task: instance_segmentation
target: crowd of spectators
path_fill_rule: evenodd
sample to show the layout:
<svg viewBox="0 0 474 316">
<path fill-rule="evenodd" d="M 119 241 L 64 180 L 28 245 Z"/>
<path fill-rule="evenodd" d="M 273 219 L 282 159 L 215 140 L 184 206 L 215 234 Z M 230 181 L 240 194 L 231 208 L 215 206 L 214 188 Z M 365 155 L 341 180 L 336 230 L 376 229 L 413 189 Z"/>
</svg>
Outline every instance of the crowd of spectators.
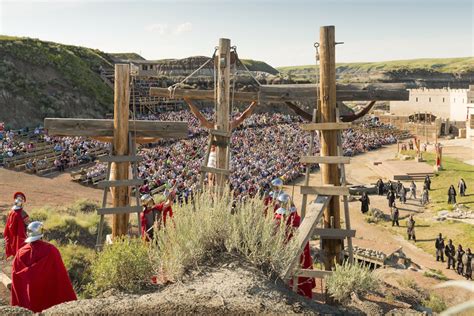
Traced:
<svg viewBox="0 0 474 316">
<path fill-rule="evenodd" d="M 299 162 L 300 156 L 307 153 L 309 144 L 309 134 L 302 131 L 298 126 L 302 122 L 299 117 L 279 113 L 271 114 L 254 114 L 232 133 L 231 144 L 230 183 L 232 188 L 239 194 L 255 194 L 267 189 L 269 182 L 276 177 L 280 177 L 287 183 L 294 180 L 304 173 L 305 166 Z M 143 156 L 144 160 L 139 168 L 139 176 L 147 181 L 146 187 L 150 189 L 165 185 L 178 187 L 178 193 L 189 194 L 199 182 L 199 169 L 202 164 L 207 145 L 207 131 L 201 128 L 197 119 L 188 111 L 177 111 L 152 115 L 140 116 L 139 119 L 146 119 L 166 121 L 187 121 L 190 131 L 188 140 L 163 141 L 152 147 L 142 147 L 138 154 Z M 343 133 L 343 147 L 344 155 L 351 156 L 375 149 L 387 144 L 395 143 L 398 138 L 409 136 L 396 129 L 372 120 L 368 120 Z M 97 176 L 101 172 L 105 172 L 105 168 L 96 166 L 89 170 L 94 170 L 91 176 Z M 318 153 L 320 148 L 318 138 L 315 139 L 314 154 Z M 212 117 L 212 110 L 201 111 L 208 118 Z M 237 116 L 238 112 L 232 115 Z"/>
</svg>

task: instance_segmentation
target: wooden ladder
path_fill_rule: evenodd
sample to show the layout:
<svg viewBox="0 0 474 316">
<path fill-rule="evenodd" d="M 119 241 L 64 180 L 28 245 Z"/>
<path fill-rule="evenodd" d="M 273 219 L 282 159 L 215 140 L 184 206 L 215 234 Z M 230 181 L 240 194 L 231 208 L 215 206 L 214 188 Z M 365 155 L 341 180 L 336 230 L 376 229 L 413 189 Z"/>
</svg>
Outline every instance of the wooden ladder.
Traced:
<svg viewBox="0 0 474 316">
<path fill-rule="evenodd" d="M 129 152 L 132 154 L 128 156 L 113 156 L 113 147 L 110 151 L 110 155 L 106 156 L 102 156 L 98 158 L 99 162 L 107 162 L 107 168 L 105 180 L 99 182 L 97 186 L 104 189 L 102 203 L 102 207 L 97 210 L 97 212 L 100 216 L 96 245 L 96 250 L 101 250 L 103 246 L 103 237 L 104 215 L 109 214 L 118 214 L 137 213 L 138 225 L 140 231 L 140 213 L 142 209 L 140 201 L 140 194 L 139 192 L 140 186 L 144 184 L 144 180 L 138 178 L 138 164 L 142 159 L 142 157 L 136 155 L 136 144 L 133 137 L 130 132 L 129 137 Z M 127 205 L 123 207 L 107 208 L 107 200 L 109 189 L 112 187 L 135 187 L 135 194 L 136 206 Z M 112 162 L 120 163 L 123 162 L 130 162 L 132 171 L 132 179 L 126 180 L 110 180 L 110 175 Z"/>
<path fill-rule="evenodd" d="M 313 112 L 313 122 L 301 125 L 302 129 L 311 133 L 308 154 L 301 157 L 300 162 L 307 164 L 306 168 L 304 185 L 300 187 L 302 198 L 301 214 L 302 222 L 298 230 L 297 238 L 298 246 L 298 251 L 295 257 L 283 274 L 283 279 L 293 279 L 293 291 L 297 290 L 298 277 L 304 277 L 323 278 L 331 274 L 333 271 L 313 270 L 296 268 L 299 264 L 300 257 L 306 244 L 313 235 L 319 235 L 321 241 L 324 239 L 347 239 L 349 259 L 353 263 L 353 258 L 352 239 L 355 235 L 356 231 L 351 229 L 350 224 L 350 217 L 348 203 L 349 188 L 346 186 L 345 165 L 350 163 L 350 157 L 343 157 L 342 140 L 341 131 L 350 127 L 351 123 L 344 123 L 339 121 L 339 110 L 336 106 L 336 112 L 337 122 L 325 123 L 316 123 L 316 111 Z M 309 182 L 311 165 L 316 163 L 321 164 L 337 164 L 340 170 L 341 182 L 340 186 L 327 185 L 315 186 L 309 186 Z M 331 198 L 337 198 L 343 196 L 343 201 L 345 224 L 345 229 L 329 228 L 316 228 L 323 216 L 324 210 L 328 205 Z M 316 130 L 334 130 L 338 131 L 338 143 L 337 156 L 314 156 L 313 153 L 315 133 Z M 316 199 L 311 203 L 306 215 L 306 211 L 308 195 L 316 195 Z"/>
<path fill-rule="evenodd" d="M 206 154 L 202 163 L 200 171 L 200 184 L 199 186 L 202 190 L 204 183 L 204 178 L 206 173 L 212 173 L 222 175 L 229 177 L 230 175 L 229 165 L 230 163 L 230 148 L 231 132 L 227 132 L 213 129 L 209 129 L 209 139 Z M 219 147 L 227 149 L 227 164 L 226 169 L 208 167 L 208 164 L 212 145 L 220 146 Z"/>
</svg>

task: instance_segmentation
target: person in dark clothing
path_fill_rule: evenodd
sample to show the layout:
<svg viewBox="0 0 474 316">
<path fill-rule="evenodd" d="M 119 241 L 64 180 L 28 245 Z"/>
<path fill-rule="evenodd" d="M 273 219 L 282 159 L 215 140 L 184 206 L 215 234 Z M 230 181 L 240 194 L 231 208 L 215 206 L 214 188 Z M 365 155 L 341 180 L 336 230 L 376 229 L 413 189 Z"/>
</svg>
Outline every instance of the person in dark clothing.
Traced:
<svg viewBox="0 0 474 316">
<path fill-rule="evenodd" d="M 453 268 L 454 270 L 455 264 L 454 258 L 455 256 L 455 248 L 453 244 L 451 239 L 450 239 L 445 247 L 445 254 L 447 258 L 447 269 Z"/>
<path fill-rule="evenodd" d="M 456 204 L 456 196 L 457 194 L 455 189 L 453 185 L 452 184 L 448 190 L 448 204 Z"/>
<path fill-rule="evenodd" d="M 401 180 L 398 180 L 395 186 L 395 192 L 398 199 L 402 186 L 403 188 L 403 184 L 399 181 Z"/>
<path fill-rule="evenodd" d="M 410 185 L 410 199 L 415 199 L 416 201 L 416 188 L 417 188 L 415 183 L 413 180 Z"/>
<path fill-rule="evenodd" d="M 462 249 L 462 245 L 459 244 L 456 253 L 455 257 L 456 263 L 456 270 L 458 274 L 462 275 L 464 266 L 463 265 L 463 257 L 465 253 L 466 252 Z"/>
<path fill-rule="evenodd" d="M 460 196 L 465 196 L 465 194 L 467 187 L 466 183 L 465 183 L 464 179 L 461 178 L 458 184 L 458 188 L 460 193 Z"/>
<path fill-rule="evenodd" d="M 431 190 L 431 181 L 429 175 L 426 175 L 425 179 L 424 180 L 424 184 L 428 190 Z"/>
<path fill-rule="evenodd" d="M 393 204 L 391 217 L 392 219 L 392 226 L 396 226 L 395 225 L 399 227 L 399 211 L 397 207 L 396 207 L 394 203 Z"/>
<path fill-rule="evenodd" d="M 384 193 L 384 184 L 382 179 L 378 179 L 377 184 L 376 182 L 377 194 L 379 195 L 383 195 Z"/>
<path fill-rule="evenodd" d="M 361 198 L 359 200 L 361 203 L 361 212 L 364 213 L 368 212 L 370 203 L 370 200 L 366 192 L 363 192 Z"/>
<path fill-rule="evenodd" d="M 389 190 L 388 195 L 387 193 L 388 205 L 390 209 L 393 205 L 394 207 L 395 198 L 396 200 L 395 194 L 393 190 Z"/>
<path fill-rule="evenodd" d="M 413 215 L 410 215 L 409 219 L 407 221 L 407 230 L 408 240 L 414 239 L 412 240 L 415 242 L 416 242 L 415 229 L 415 222 L 413 218 Z"/>
<path fill-rule="evenodd" d="M 443 253 L 445 249 L 444 238 L 443 240 L 442 235 L 440 232 L 439 235 L 435 242 L 436 254 L 436 261 L 440 261 L 444 262 L 444 255 Z"/>
<path fill-rule="evenodd" d="M 463 273 L 467 280 L 472 280 L 472 267 L 473 263 L 472 258 L 473 256 L 471 252 L 470 248 L 467 248 L 466 252 L 463 258 L 464 259 L 463 263 L 464 267 Z"/>
</svg>

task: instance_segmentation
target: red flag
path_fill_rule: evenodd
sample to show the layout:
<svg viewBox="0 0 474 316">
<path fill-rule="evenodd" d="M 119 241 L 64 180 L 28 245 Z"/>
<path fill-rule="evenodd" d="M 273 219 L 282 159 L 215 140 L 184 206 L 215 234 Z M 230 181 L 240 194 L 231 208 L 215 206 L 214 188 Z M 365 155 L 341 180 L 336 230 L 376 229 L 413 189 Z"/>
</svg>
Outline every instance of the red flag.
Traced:
<svg viewBox="0 0 474 316">
<path fill-rule="evenodd" d="M 11 305 L 24 307 L 34 312 L 40 312 L 53 306 L 61 303 L 78 299 L 77 298 L 58 249 L 53 245 L 41 240 L 25 244 L 18 252 L 13 262 L 12 272 Z"/>
</svg>

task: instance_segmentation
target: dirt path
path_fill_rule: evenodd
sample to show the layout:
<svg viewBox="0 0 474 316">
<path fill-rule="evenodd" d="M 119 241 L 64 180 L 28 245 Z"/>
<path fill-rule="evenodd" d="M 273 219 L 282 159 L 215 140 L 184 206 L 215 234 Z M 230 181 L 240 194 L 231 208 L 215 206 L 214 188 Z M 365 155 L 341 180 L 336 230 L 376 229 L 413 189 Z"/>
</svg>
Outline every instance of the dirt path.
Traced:
<svg viewBox="0 0 474 316">
<path fill-rule="evenodd" d="M 351 227 L 357 230 L 356 236 L 353 240 L 353 244 L 365 248 L 369 248 L 381 251 L 389 254 L 401 247 L 407 256 L 415 263 L 424 269 L 428 268 L 441 270 L 449 279 L 463 279 L 452 270 L 447 270 L 445 263 L 437 262 L 433 256 L 425 252 L 419 248 L 412 242 L 405 240 L 401 234 L 406 234 L 406 228 L 402 227 L 395 233 L 388 229 L 380 225 L 366 223 L 364 216 L 360 211 L 360 203 L 358 201 L 349 203 L 351 218 Z M 371 162 L 375 160 L 382 161 L 393 159 L 396 151 L 396 145 L 392 145 L 384 148 L 351 158 L 351 162 L 346 169 L 347 179 L 350 184 L 364 184 L 375 183 L 380 176 L 367 166 Z M 401 218 L 409 214 L 414 214 L 418 216 L 424 212 L 423 208 L 419 207 L 419 201 L 407 200 L 408 203 L 400 207 L 400 216 Z M 370 207 L 378 208 L 386 213 L 389 213 L 387 202 L 385 196 L 379 196 L 371 195 L 370 198 L 371 203 Z M 319 172 L 316 172 L 310 176 L 310 185 L 317 185 L 321 183 L 321 176 Z M 301 205 L 301 195 L 295 186 L 294 197 L 296 206 L 300 209 Z M 292 185 L 286 187 L 287 192 L 291 193 L 293 189 Z M 436 237 L 439 232 L 433 232 L 433 245 Z M 418 189 L 423 187 L 421 182 L 416 182 Z M 302 185 L 304 180 L 300 179 L 296 185 Z M 401 226 L 405 226 L 405 220 L 400 221 Z M 408 187 L 409 183 L 403 183 Z M 420 191 L 417 196 L 421 195 Z"/>
<path fill-rule="evenodd" d="M 92 188 L 81 185 L 72 181 L 69 173 L 62 173 L 53 178 L 46 178 L 6 169 L 0 167 L 0 209 L 2 213 L 10 209 L 13 202 L 12 197 L 14 192 L 21 191 L 25 193 L 27 198 L 27 202 L 25 209 L 29 211 L 47 206 L 55 207 L 60 206 L 69 205 L 80 199 L 88 199 L 99 202 L 102 198 L 102 190 Z"/>
</svg>

